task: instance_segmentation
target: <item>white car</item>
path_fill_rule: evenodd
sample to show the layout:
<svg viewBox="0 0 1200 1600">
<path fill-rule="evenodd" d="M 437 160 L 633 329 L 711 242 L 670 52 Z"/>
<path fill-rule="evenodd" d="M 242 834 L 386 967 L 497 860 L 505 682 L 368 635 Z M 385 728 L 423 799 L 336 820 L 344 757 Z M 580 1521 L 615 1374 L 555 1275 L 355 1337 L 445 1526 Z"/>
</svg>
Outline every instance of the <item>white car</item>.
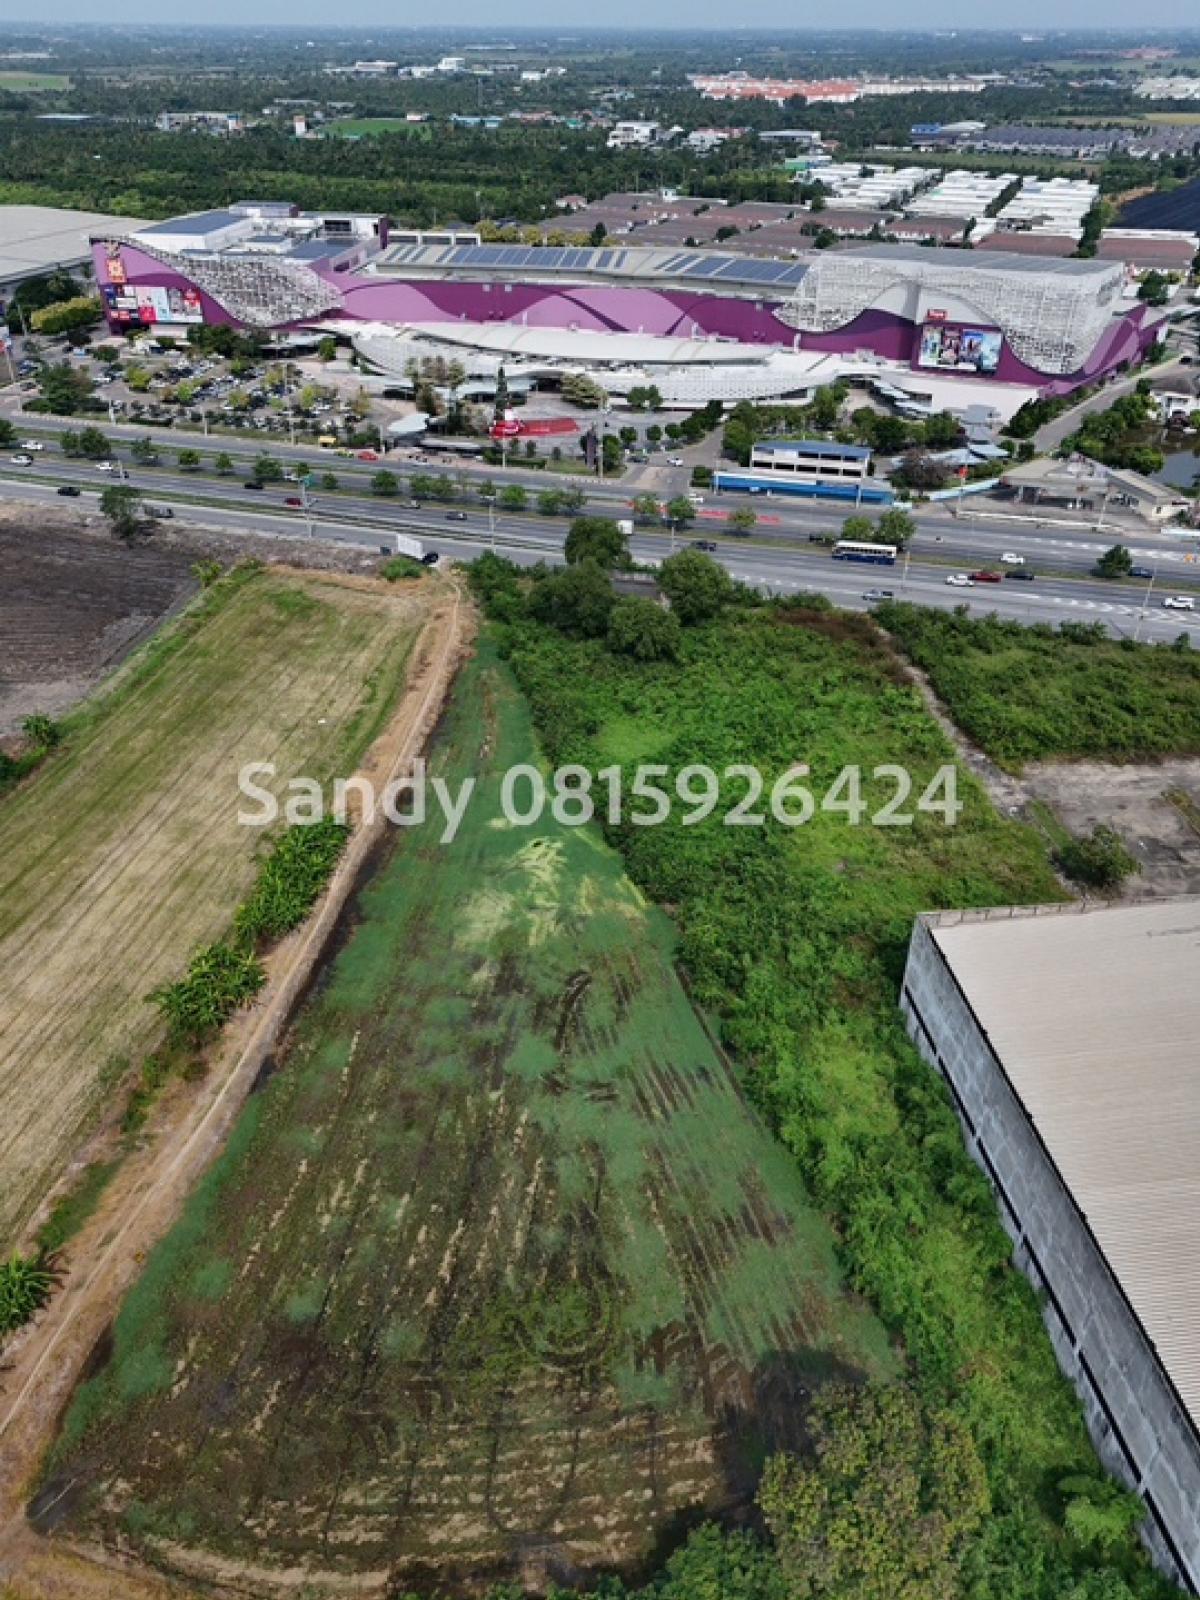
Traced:
<svg viewBox="0 0 1200 1600">
<path fill-rule="evenodd" d="M 18 453 L 11 456 L 10 460 L 12 464 L 24 466 L 32 465 L 33 461 L 30 455 L 22 453 Z"/>
<path fill-rule="evenodd" d="M 1187 595 L 1165 596 L 1162 601 L 1162 607 L 1169 609 L 1191 611 L 1195 609 L 1194 597 Z"/>
<path fill-rule="evenodd" d="M 969 588 L 974 586 L 973 580 L 966 574 L 959 573 L 947 576 L 945 580 L 945 585 L 957 588 Z"/>
<path fill-rule="evenodd" d="M 1015 552 L 1003 552 L 998 558 L 999 562 L 1006 565 L 1014 567 L 1025 565 L 1025 557 Z"/>
<path fill-rule="evenodd" d="M 45 448 L 44 442 L 36 440 L 24 440 L 21 445 L 22 450 L 28 452 L 42 452 Z"/>
<path fill-rule="evenodd" d="M 118 470 L 118 466 L 116 462 L 110 459 L 106 459 L 96 463 L 96 470 L 101 472 L 110 473 L 114 472 Z"/>
<path fill-rule="evenodd" d="M 684 465 L 683 458 L 676 456 L 668 457 L 668 464 L 673 467 L 681 467 Z"/>
</svg>

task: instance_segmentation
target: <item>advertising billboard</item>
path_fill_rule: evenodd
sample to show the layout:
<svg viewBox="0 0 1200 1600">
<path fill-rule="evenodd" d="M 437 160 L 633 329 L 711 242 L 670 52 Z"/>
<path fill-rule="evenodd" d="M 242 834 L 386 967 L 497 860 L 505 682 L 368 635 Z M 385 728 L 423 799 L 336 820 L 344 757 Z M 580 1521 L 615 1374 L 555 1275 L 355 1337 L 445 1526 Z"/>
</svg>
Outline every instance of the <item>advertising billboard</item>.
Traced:
<svg viewBox="0 0 1200 1600">
<path fill-rule="evenodd" d="M 167 286 L 131 284 L 119 241 L 108 241 L 105 246 L 105 275 L 108 281 L 102 285 L 102 294 L 110 321 L 125 326 L 149 326 L 161 323 L 176 324 L 199 324 L 205 320 L 199 290 L 188 284 Z"/>
<path fill-rule="evenodd" d="M 998 370 L 1004 337 L 999 330 L 965 327 L 938 321 L 927 321 L 922 328 L 917 363 L 918 367 L 991 374 Z"/>
</svg>

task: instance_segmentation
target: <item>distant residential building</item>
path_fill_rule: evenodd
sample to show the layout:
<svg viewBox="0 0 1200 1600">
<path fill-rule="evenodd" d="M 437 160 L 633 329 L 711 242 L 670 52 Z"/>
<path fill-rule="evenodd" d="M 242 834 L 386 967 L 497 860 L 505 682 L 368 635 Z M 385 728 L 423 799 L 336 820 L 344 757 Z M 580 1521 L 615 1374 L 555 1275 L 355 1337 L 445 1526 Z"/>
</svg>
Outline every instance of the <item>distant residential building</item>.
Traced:
<svg viewBox="0 0 1200 1600">
<path fill-rule="evenodd" d="M 699 153 L 706 153 L 718 147 L 729 140 L 744 136 L 747 130 L 739 128 L 716 128 L 709 127 L 694 130 L 688 134 L 684 142 L 689 149 Z"/>
<path fill-rule="evenodd" d="M 624 149 L 649 146 L 659 141 L 662 137 L 662 125 L 656 121 L 625 120 L 617 122 L 609 133 L 606 146 L 611 149 Z"/>
<path fill-rule="evenodd" d="M 245 122 L 239 113 L 203 112 L 165 112 L 158 115 L 155 120 L 156 130 L 168 132 L 192 131 L 224 136 L 244 132 Z"/>
<path fill-rule="evenodd" d="M 1103 259 L 1124 261 L 1132 272 L 1139 274 L 1152 270 L 1186 277 L 1200 251 L 1200 235 L 1176 230 L 1131 229 L 1113 228 L 1103 232 L 1097 245 L 1097 255 Z"/>
<path fill-rule="evenodd" d="M 436 70 L 441 73 L 451 74 L 464 71 L 466 67 L 466 58 L 458 55 L 446 55 L 441 58 L 436 65 Z"/>
</svg>

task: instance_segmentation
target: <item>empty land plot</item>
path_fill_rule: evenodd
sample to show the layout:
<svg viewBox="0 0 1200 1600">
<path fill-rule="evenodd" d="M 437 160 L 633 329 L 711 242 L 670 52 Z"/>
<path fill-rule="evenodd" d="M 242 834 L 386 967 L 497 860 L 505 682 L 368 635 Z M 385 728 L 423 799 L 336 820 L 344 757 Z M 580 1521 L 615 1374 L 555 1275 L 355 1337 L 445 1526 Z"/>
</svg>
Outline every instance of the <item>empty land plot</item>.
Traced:
<svg viewBox="0 0 1200 1600">
<path fill-rule="evenodd" d="M 228 578 L 129 664 L 110 692 L 68 721 L 66 740 L 34 777 L 0 803 L 0 1062 L 0 1247 L 7 1247 L 124 1077 L 158 1035 L 157 1016 L 144 998 L 156 985 L 180 975 L 194 949 L 223 932 L 254 873 L 263 833 L 238 825 L 238 770 L 245 761 L 275 761 L 280 785 L 300 771 L 322 779 L 352 766 L 385 717 L 425 611 L 424 602 L 367 584 L 276 571 Z"/>
<path fill-rule="evenodd" d="M 277 1071 L 250 1103 L 227 1148 L 120 1312 L 108 1363 L 76 1395 L 41 1504 L 68 1534 L 123 1538 L 174 1569 L 214 1573 L 269 1593 L 272 1573 L 373 1574 L 402 1588 L 514 1575 L 528 1582 L 645 1557 L 671 1518 L 690 1506 L 726 1507 L 753 1488 L 765 1449 L 801 1442 L 807 1396 L 827 1377 L 891 1372 L 895 1361 L 879 1324 L 841 1288 L 830 1235 L 789 1160 L 748 1107 L 677 979 L 671 926 L 641 898 L 595 830 L 505 823 L 497 800 L 503 771 L 536 756 L 526 708 L 508 673 L 487 651 L 464 672 L 433 749 L 434 771 L 480 780 L 457 839 L 443 846 L 429 825 L 398 835 L 346 921 L 341 949 L 296 1024 Z"/>
<path fill-rule="evenodd" d="M 0 735 L 15 730 L 23 716 L 35 711 L 57 716 L 86 693 L 103 671 L 111 668 L 159 623 L 164 615 L 195 586 L 188 556 L 149 544 L 131 548 L 60 524 L 22 507 L 16 516 L 0 511 L 0 659 Z"/>
</svg>

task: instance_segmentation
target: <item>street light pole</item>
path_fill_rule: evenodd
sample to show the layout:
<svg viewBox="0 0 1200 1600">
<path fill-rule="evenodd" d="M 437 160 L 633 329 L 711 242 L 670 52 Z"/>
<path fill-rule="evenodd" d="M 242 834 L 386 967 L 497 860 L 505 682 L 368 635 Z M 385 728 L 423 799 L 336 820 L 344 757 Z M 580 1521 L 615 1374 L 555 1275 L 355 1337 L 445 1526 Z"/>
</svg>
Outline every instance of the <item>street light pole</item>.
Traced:
<svg viewBox="0 0 1200 1600">
<path fill-rule="evenodd" d="M 1141 625 L 1146 619 L 1150 600 L 1157 576 L 1157 565 L 1151 569 L 1151 575 L 1144 594 L 1141 607 L 1139 611 L 1134 633 L 1134 640 L 1137 641 L 1140 637 Z"/>
</svg>

